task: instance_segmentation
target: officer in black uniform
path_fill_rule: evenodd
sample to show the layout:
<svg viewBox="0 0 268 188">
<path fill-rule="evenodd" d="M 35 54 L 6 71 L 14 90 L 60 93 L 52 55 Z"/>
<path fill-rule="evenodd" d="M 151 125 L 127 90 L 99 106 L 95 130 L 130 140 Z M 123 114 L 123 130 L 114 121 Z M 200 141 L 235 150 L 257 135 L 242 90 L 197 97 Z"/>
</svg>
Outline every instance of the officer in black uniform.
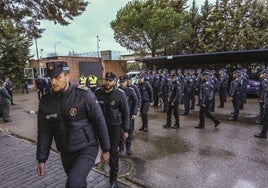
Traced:
<svg viewBox="0 0 268 188">
<path fill-rule="evenodd" d="M 195 109 L 195 91 L 197 87 L 197 81 L 196 83 L 197 79 L 195 74 L 195 70 L 193 69 L 191 69 L 190 72 L 191 79 L 193 80 L 193 88 L 190 94 L 190 109 L 193 110 Z"/>
<path fill-rule="evenodd" d="M 119 88 L 123 90 L 125 92 L 128 104 L 130 115 L 130 126 L 127 139 L 125 141 L 122 135 L 121 138 L 119 147 L 119 151 L 120 157 L 123 153 L 124 147 L 124 141 L 125 143 L 126 148 L 127 152 L 127 155 L 131 155 L 131 144 L 133 139 L 133 135 L 134 127 L 132 123 L 135 119 L 137 115 L 138 107 L 138 99 L 135 90 L 131 87 L 127 86 L 127 76 L 120 76 L 119 79 L 120 84 Z"/>
<path fill-rule="evenodd" d="M 153 91 L 151 85 L 147 82 L 144 81 L 144 77 L 141 73 L 138 77 L 138 86 L 141 96 L 141 107 L 140 109 L 142 121 L 142 127 L 138 130 L 146 132 L 148 131 L 148 114 L 150 103 L 150 101 L 152 105 L 153 103 Z"/>
<path fill-rule="evenodd" d="M 243 69 L 239 72 L 241 72 L 241 77 L 240 75 L 242 82 L 242 92 L 241 97 L 240 108 L 241 110 L 244 109 L 244 103 L 246 103 L 247 93 L 247 88 L 249 77 L 247 73 L 247 69 L 243 68 L 245 69 Z"/>
<path fill-rule="evenodd" d="M 154 106 L 157 107 L 158 107 L 159 101 L 160 87 L 161 85 L 160 80 L 161 82 L 160 77 L 160 76 L 161 75 L 157 74 L 156 70 L 153 70 L 152 81 L 152 85 L 154 96 Z"/>
<path fill-rule="evenodd" d="M 170 76 L 168 75 L 168 71 L 167 69 L 163 69 L 163 72 L 161 82 L 161 90 L 160 92 L 162 97 L 163 103 L 163 108 L 162 112 L 166 113 L 167 112 L 168 102 L 169 85 L 170 83 Z"/>
<path fill-rule="evenodd" d="M 261 123 L 263 119 L 264 111 L 264 99 L 266 92 L 268 89 L 268 70 L 266 69 L 261 72 L 259 77 L 260 81 L 260 87 L 258 89 L 258 93 L 260 109 L 259 115 L 257 116 L 256 123 Z"/>
<path fill-rule="evenodd" d="M 175 74 L 174 73 L 171 77 L 170 93 L 169 96 L 168 101 L 167 118 L 167 122 L 164 126 L 163 124 L 163 128 L 170 128 L 170 127 L 174 129 L 180 128 L 179 116 L 179 112 L 178 111 L 180 99 L 182 92 L 181 86 L 179 82 L 177 80 L 177 75 Z M 171 121 L 172 111 L 175 119 L 175 123 L 172 127 L 171 125 Z"/>
<path fill-rule="evenodd" d="M 37 149 L 37 153 L 36 158 L 38 162 L 37 172 L 40 177 L 46 174 L 44 167 L 49 155 L 51 144 L 54 137 L 57 148 L 60 153 L 63 166 L 67 176 L 66 187 L 69 188 L 87 187 L 87 183 L 86 181 L 88 174 L 95 163 L 99 148 L 99 142 L 102 150 L 101 158 L 103 162 L 108 161 L 109 155 L 110 143 L 108 137 L 108 132 L 104 117 L 96 98 L 92 92 L 74 87 L 70 84 L 69 67 L 66 62 L 63 61 L 47 62 L 47 76 L 51 78 L 52 91 L 41 98 L 39 103 L 38 118 Z"/>
<path fill-rule="evenodd" d="M 215 112 L 215 95 L 218 85 L 218 79 L 215 74 L 217 72 L 214 70 L 209 71 L 211 72 L 211 79 L 210 79 L 213 86 L 214 93 L 211 107 L 211 112 Z"/>
<path fill-rule="evenodd" d="M 198 99 L 200 99 L 200 92 L 202 84 L 202 69 L 200 68 L 197 69 L 196 82 L 196 87 L 197 91 Z M 197 102 L 196 106 L 200 106 L 200 100 L 198 100 L 198 104 Z"/>
<path fill-rule="evenodd" d="M 216 107 L 220 108 L 224 108 L 224 103 L 226 102 L 227 90 L 229 77 L 227 73 L 225 72 L 228 71 L 224 68 L 222 69 L 220 69 L 219 72 L 218 84 L 219 98 L 220 102 L 219 106 Z"/>
<path fill-rule="evenodd" d="M 241 105 L 242 89 L 242 81 L 240 77 L 241 73 L 240 74 L 240 70 L 236 70 L 233 72 L 233 76 L 234 80 L 231 82 L 230 91 L 230 99 L 232 102 L 234 110 L 231 114 L 232 114 L 229 118 L 230 121 L 236 121 L 238 118 L 239 113 Z"/>
<path fill-rule="evenodd" d="M 195 82 L 193 78 L 192 78 L 190 74 L 190 70 L 185 70 L 184 75 L 185 73 L 184 81 L 183 90 L 184 106 L 184 113 L 181 115 L 189 115 L 190 107 L 190 101 L 192 94 L 193 93 L 195 89 L 194 90 L 195 86 Z"/>
<path fill-rule="evenodd" d="M 212 103 L 214 92 L 214 88 L 211 77 L 211 73 L 208 71 L 204 71 L 202 75 L 202 86 L 200 92 L 200 104 L 199 121 L 199 125 L 194 128 L 200 129 L 204 129 L 205 125 L 205 116 L 209 118 L 214 122 L 216 128 L 220 123 L 220 122 L 216 117 L 212 115 L 210 111 Z"/>
<path fill-rule="evenodd" d="M 103 87 L 96 89 L 95 94 L 101 106 L 106 122 L 108 129 L 111 148 L 110 149 L 110 162 L 109 160 L 110 168 L 110 187 L 117 187 L 117 180 L 119 168 L 119 153 L 118 149 L 120 142 L 121 135 L 123 129 L 123 136 L 125 140 L 128 136 L 130 125 L 130 116 L 129 109 L 125 92 L 120 89 L 116 89 L 116 75 L 111 72 L 107 72 L 105 76 L 105 83 Z"/>
<path fill-rule="evenodd" d="M 132 84 L 132 79 L 129 75 L 127 78 L 127 86 L 133 88 L 137 96 L 138 101 L 137 108 L 138 108 L 137 111 L 137 116 L 139 112 L 141 107 L 141 96 L 138 86 L 136 84 Z M 131 123 L 130 124 L 133 128 L 134 131 L 135 129 L 135 119 L 131 119 Z"/>
<path fill-rule="evenodd" d="M 177 70 L 177 79 L 181 86 L 181 88 L 184 88 L 184 76 L 182 72 L 182 70 L 183 69 L 179 68 Z M 184 101 L 183 96 L 183 95 L 181 95 L 180 104 L 183 104 L 183 99 Z"/>
<path fill-rule="evenodd" d="M 261 112 L 263 116 L 262 119 L 263 126 L 261 132 L 257 134 L 255 134 L 255 137 L 260 138 L 267 138 L 268 120 L 268 83 L 267 79 L 268 75 L 268 70 L 263 70 L 260 77 L 263 77 L 263 80 L 261 81 L 262 89 L 261 89 L 260 104 L 262 103 L 263 105 L 263 109 L 261 109 Z"/>
</svg>

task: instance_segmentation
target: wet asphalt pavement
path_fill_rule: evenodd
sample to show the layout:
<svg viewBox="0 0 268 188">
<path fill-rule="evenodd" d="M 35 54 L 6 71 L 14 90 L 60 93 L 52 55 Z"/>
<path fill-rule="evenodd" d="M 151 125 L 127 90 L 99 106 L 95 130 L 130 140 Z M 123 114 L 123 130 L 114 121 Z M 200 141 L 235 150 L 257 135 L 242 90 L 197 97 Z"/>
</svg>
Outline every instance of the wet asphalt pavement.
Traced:
<svg viewBox="0 0 268 188">
<path fill-rule="evenodd" d="M 238 121 L 234 122 L 228 121 L 229 114 L 233 109 L 229 100 L 224 109 L 216 108 L 215 115 L 221 120 L 221 124 L 216 128 L 211 120 L 207 119 L 205 129 L 199 130 L 194 128 L 198 123 L 198 107 L 187 116 L 180 116 L 181 129 L 163 129 L 161 125 L 165 124 L 166 114 L 160 112 L 162 107 L 151 107 L 149 115 L 149 131 L 146 133 L 138 130 L 141 125 L 141 121 L 140 117 L 137 118 L 132 149 L 132 155 L 129 157 L 124 155 L 121 160 L 121 164 L 128 160 L 130 167 L 128 173 L 124 168 L 120 172 L 125 174 L 123 178 L 140 186 L 158 188 L 172 188 L 183 187 L 188 188 L 203 187 L 212 188 L 216 187 L 229 188 L 263 188 L 268 187 L 268 140 L 255 138 L 254 134 L 260 131 L 261 125 L 255 123 L 255 118 L 259 112 L 258 102 L 256 98 L 249 98 L 240 115 Z M 29 94 L 15 94 L 14 99 L 15 105 L 11 107 L 10 114 L 13 122 L 3 124 L 1 121 L 0 126 L 3 130 L 12 134 L 32 141 L 36 141 L 36 125 L 37 123 L 36 114 L 30 114 L 29 111 L 37 111 L 38 105 L 37 94 L 33 92 Z M 180 111 L 183 112 L 183 105 L 179 105 Z M 128 165 L 120 165 L 124 167 Z"/>
</svg>

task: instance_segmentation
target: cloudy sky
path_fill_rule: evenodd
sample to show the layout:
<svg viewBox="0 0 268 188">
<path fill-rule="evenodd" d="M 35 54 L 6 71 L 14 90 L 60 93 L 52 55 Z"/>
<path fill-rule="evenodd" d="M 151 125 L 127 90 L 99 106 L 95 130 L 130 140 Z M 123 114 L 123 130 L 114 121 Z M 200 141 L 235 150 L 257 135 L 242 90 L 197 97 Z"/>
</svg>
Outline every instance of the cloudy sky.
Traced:
<svg viewBox="0 0 268 188">
<path fill-rule="evenodd" d="M 114 40 L 114 36 L 113 31 L 110 26 L 110 22 L 116 18 L 117 11 L 121 8 L 125 6 L 127 2 L 132 0 L 89 0 L 90 4 L 88 6 L 86 10 L 81 16 L 74 18 L 70 25 L 66 26 L 55 25 L 54 22 L 42 21 L 39 27 L 47 29 L 43 34 L 42 38 L 38 39 L 37 42 L 39 56 L 41 56 L 41 49 L 43 49 L 42 56 L 45 57 L 50 53 L 54 53 L 56 49 L 57 55 L 67 55 L 71 51 L 78 53 L 97 52 L 97 36 L 99 36 L 99 47 L 100 51 L 106 50 L 110 50 L 123 52 L 127 53 L 127 50 L 123 48 Z M 35 59 L 37 56 L 35 42 L 31 49 L 31 52 Z M 200 2 L 204 0 L 196 0 Z"/>
</svg>

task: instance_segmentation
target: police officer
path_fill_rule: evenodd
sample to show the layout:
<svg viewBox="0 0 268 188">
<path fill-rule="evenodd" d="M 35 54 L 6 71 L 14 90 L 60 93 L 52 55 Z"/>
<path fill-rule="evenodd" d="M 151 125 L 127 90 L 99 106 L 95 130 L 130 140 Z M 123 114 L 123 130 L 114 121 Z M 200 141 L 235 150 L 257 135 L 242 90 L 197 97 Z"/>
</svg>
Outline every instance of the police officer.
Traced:
<svg viewBox="0 0 268 188">
<path fill-rule="evenodd" d="M 193 89 L 191 90 L 190 97 L 190 109 L 193 110 L 195 109 L 195 91 L 197 87 L 195 71 L 194 69 L 191 69 L 190 72 L 191 79 L 193 80 Z"/>
<path fill-rule="evenodd" d="M 140 110 L 142 121 L 142 127 L 138 130 L 146 132 L 148 131 L 148 114 L 150 103 L 153 104 L 153 91 L 151 85 L 147 82 L 144 81 L 144 75 L 140 74 L 138 77 L 138 86 L 141 96 L 141 106 Z"/>
<path fill-rule="evenodd" d="M 137 109 L 137 116 L 139 112 L 141 107 L 141 96 L 138 86 L 136 84 L 132 84 L 132 79 L 129 75 L 127 78 L 127 86 L 134 89 L 135 92 L 138 100 Z M 135 130 L 135 119 L 131 119 L 130 125 L 132 126 L 133 130 Z"/>
<path fill-rule="evenodd" d="M 210 110 L 211 108 L 214 92 L 214 88 L 211 77 L 211 73 L 208 71 L 204 71 L 202 78 L 202 86 L 200 92 L 200 102 L 199 121 L 199 125 L 194 128 L 200 129 L 204 129 L 205 125 L 205 116 L 209 118 L 214 122 L 216 128 L 220 123 L 220 122 L 216 117 L 212 115 Z"/>
<path fill-rule="evenodd" d="M 174 73 L 171 77 L 170 93 L 169 96 L 168 101 L 167 118 L 167 122 L 164 126 L 163 124 L 163 128 L 170 128 L 170 127 L 174 129 L 180 128 L 179 116 L 179 112 L 178 111 L 180 99 L 182 92 L 181 86 L 179 82 L 177 80 L 177 75 L 175 74 Z M 171 121 L 172 111 L 175 119 L 175 123 L 172 127 L 171 125 Z"/>
<path fill-rule="evenodd" d="M 214 70 L 209 71 L 211 72 L 211 81 L 213 86 L 214 92 L 213 98 L 211 106 L 211 112 L 215 112 L 215 95 L 218 85 L 218 80 L 215 74 L 217 72 Z"/>
<path fill-rule="evenodd" d="M 241 99 L 240 108 L 241 110 L 244 109 L 244 103 L 246 103 L 247 93 L 247 88 L 249 77 L 247 73 L 247 68 L 246 70 L 245 68 L 241 70 L 241 77 L 240 75 L 242 82 L 242 90 Z"/>
<path fill-rule="evenodd" d="M 13 100 L 13 84 L 9 78 L 6 78 L 5 80 L 6 84 L 6 88 L 8 92 L 11 97 L 11 105 L 14 105 Z"/>
<path fill-rule="evenodd" d="M 93 75 L 95 74 L 90 74 L 86 80 L 86 86 L 91 89 L 91 91 L 95 92 L 94 91 L 96 90 L 97 86 L 97 80 L 98 80 L 97 76 Z"/>
<path fill-rule="evenodd" d="M 121 89 L 125 92 L 128 104 L 130 115 L 130 126 L 127 139 L 126 138 L 125 144 L 127 152 L 127 155 L 131 155 L 131 144 L 133 137 L 133 135 L 134 127 L 132 123 L 135 119 L 137 115 L 138 107 L 138 99 L 135 91 L 132 87 L 128 87 L 127 84 L 127 76 L 120 76 L 119 79 L 120 84 L 119 87 Z M 124 138 L 121 136 L 120 144 L 119 149 L 119 154 L 122 155 L 124 148 Z"/>
<path fill-rule="evenodd" d="M 157 107 L 159 103 L 159 97 L 161 82 L 160 84 L 161 79 L 160 81 L 160 76 L 161 75 L 157 74 L 156 70 L 153 70 L 152 79 L 152 85 L 154 96 L 154 106 Z"/>
<path fill-rule="evenodd" d="M 44 90 L 45 88 L 43 80 L 41 76 L 39 74 L 38 76 L 35 80 L 35 82 L 38 94 L 38 98 L 40 101 L 40 99 L 44 94 Z"/>
<path fill-rule="evenodd" d="M 109 153 L 110 145 L 108 137 L 108 133 L 106 123 L 100 107 L 94 94 L 88 90 L 81 89 L 73 87 L 70 83 L 70 71 L 67 62 L 61 61 L 47 62 L 47 76 L 51 78 L 52 91 L 41 98 L 39 103 L 38 118 L 37 147 L 37 153 L 36 158 L 38 162 L 37 172 L 40 177 L 47 173 L 44 167 L 49 155 L 52 140 L 54 137 L 57 148 L 60 153 L 63 166 L 67 176 L 66 187 L 68 188 L 87 187 L 87 181 L 86 181 L 88 174 L 95 163 L 99 148 L 99 142 L 102 150 L 101 159 L 104 162 L 109 159 Z"/>
<path fill-rule="evenodd" d="M 130 120 L 130 116 L 129 109 L 125 92 L 115 87 L 117 82 L 116 75 L 111 72 L 107 72 L 105 76 L 105 82 L 102 88 L 98 88 L 95 92 L 95 94 L 101 106 L 106 122 L 108 129 L 110 142 L 111 146 L 110 151 L 110 162 L 109 160 L 110 168 L 110 187 L 117 187 L 117 180 L 119 168 L 119 153 L 118 149 L 120 142 L 121 135 L 123 129 L 123 136 L 125 140 L 128 136 Z"/>
<path fill-rule="evenodd" d="M 84 74 L 81 74 L 79 81 L 79 83 L 81 86 L 85 86 L 86 85 L 86 81 L 87 79 Z"/>
<path fill-rule="evenodd" d="M 2 117 L 4 122 L 7 123 L 5 122 L 10 122 L 12 121 L 9 116 L 9 112 L 11 101 L 11 96 L 9 94 L 7 89 L 6 88 L 6 82 L 4 82 L 0 80 L 0 104 L 1 110 L 0 108 L 1 113 L 0 114 Z"/>
<path fill-rule="evenodd" d="M 196 83 L 196 87 L 197 91 L 198 99 L 200 99 L 200 92 L 202 84 L 202 69 L 200 68 L 197 69 Z M 200 100 L 198 100 L 198 104 L 196 104 L 196 106 L 200 106 Z"/>
<path fill-rule="evenodd" d="M 241 73 L 240 74 L 240 70 L 236 70 L 233 72 L 233 76 L 234 80 L 231 82 L 230 91 L 230 99 L 232 102 L 234 110 L 235 111 L 230 114 L 232 114 L 229 118 L 230 121 L 236 121 L 238 118 L 239 113 L 241 105 L 242 89 L 242 81 L 240 77 Z"/>
<path fill-rule="evenodd" d="M 263 106 L 260 111 L 260 115 L 262 115 L 262 118 L 260 117 L 258 117 L 262 119 L 262 120 L 263 126 L 261 132 L 257 134 L 255 134 L 255 137 L 260 138 L 267 138 L 268 120 L 268 83 L 267 79 L 268 75 L 268 70 L 263 70 L 260 76 L 260 78 L 264 80 L 261 81 L 261 86 L 260 101 L 260 105 L 263 104 Z M 259 122 L 261 122 L 260 120 Z"/>
<path fill-rule="evenodd" d="M 185 74 L 184 81 L 183 90 L 184 106 L 184 113 L 181 115 L 189 115 L 190 107 L 190 101 L 192 94 L 193 93 L 195 89 L 194 90 L 195 86 L 195 83 L 193 79 L 190 74 L 190 70 L 185 70 L 184 73 Z"/>
<path fill-rule="evenodd" d="M 182 70 L 183 69 L 179 68 L 177 70 L 177 79 L 181 86 L 181 88 L 184 88 L 184 76 L 182 72 Z M 183 104 L 183 95 L 181 95 L 180 104 Z"/>
<path fill-rule="evenodd" d="M 224 108 L 224 104 L 226 101 L 227 90 L 229 77 L 227 73 L 226 72 L 227 70 L 223 68 L 219 70 L 219 75 L 220 75 L 218 79 L 218 84 L 219 98 L 220 102 L 219 106 L 216 107 L 220 108 Z"/>
<path fill-rule="evenodd" d="M 260 109 L 259 115 L 257 116 L 256 123 L 261 123 L 263 119 L 264 111 L 264 99 L 266 92 L 268 89 L 268 70 L 266 69 L 261 72 L 259 77 L 260 81 L 260 87 L 258 89 L 258 94 Z"/>
<path fill-rule="evenodd" d="M 170 83 L 170 76 L 168 75 L 168 71 L 167 69 L 163 69 L 163 71 L 161 83 L 161 90 L 160 92 L 162 96 L 163 104 L 163 111 L 161 111 L 165 113 L 167 112 L 168 102 L 169 85 Z"/>
</svg>

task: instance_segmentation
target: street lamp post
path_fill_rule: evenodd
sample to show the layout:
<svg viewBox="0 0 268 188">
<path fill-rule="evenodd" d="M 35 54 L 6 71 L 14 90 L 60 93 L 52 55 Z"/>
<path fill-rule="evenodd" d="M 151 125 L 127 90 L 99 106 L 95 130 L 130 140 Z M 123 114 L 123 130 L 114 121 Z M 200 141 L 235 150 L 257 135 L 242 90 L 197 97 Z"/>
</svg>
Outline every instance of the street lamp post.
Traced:
<svg viewBox="0 0 268 188">
<path fill-rule="evenodd" d="M 43 49 L 41 49 L 41 54 L 39 67 L 39 71 L 41 76 L 43 77 L 44 75 L 43 62 Z"/>
<path fill-rule="evenodd" d="M 97 37 L 97 55 L 98 59 L 100 56 L 99 52 L 100 48 L 99 44 L 100 40 L 98 34 Z"/>
<path fill-rule="evenodd" d="M 56 48 L 57 44 L 62 43 L 60 41 L 58 42 L 56 42 L 54 43 L 55 47 L 54 45 L 55 49 L 55 56 L 57 56 L 57 53 Z"/>
</svg>

